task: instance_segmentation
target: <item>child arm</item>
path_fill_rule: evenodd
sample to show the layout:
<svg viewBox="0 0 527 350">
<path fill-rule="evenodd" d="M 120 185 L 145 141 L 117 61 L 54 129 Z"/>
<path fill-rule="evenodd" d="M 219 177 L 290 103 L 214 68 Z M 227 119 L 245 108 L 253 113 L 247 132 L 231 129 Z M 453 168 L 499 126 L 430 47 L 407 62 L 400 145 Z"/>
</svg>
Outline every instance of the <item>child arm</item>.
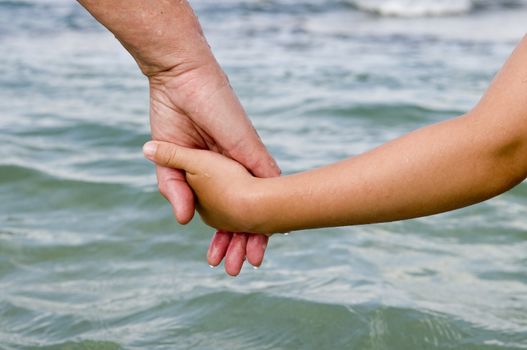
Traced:
<svg viewBox="0 0 527 350">
<path fill-rule="evenodd" d="M 480 202 L 504 192 L 522 181 L 527 175 L 527 39 L 524 39 L 507 62 L 477 106 L 465 115 L 417 130 L 363 154 L 318 169 L 278 178 L 264 179 L 254 178 L 240 165 L 219 155 L 205 151 L 184 149 L 167 143 L 157 143 L 157 149 L 148 157 L 160 164 L 187 170 L 187 179 L 195 191 L 200 203 L 200 213 L 207 223 L 220 229 L 256 232 L 280 232 L 309 228 L 385 222 L 435 214 Z"/>
</svg>

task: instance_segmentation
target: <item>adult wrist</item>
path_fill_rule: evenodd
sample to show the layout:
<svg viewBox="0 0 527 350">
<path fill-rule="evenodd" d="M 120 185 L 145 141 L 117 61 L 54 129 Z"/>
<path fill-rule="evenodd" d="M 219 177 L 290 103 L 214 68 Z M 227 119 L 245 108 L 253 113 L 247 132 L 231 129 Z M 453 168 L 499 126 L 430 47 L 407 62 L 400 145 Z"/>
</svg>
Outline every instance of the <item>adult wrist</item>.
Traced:
<svg viewBox="0 0 527 350">
<path fill-rule="evenodd" d="M 199 22 L 187 0 L 177 1 L 111 0 L 78 0 L 98 21 L 110 30 L 134 58 L 145 75 L 149 76 L 188 62 L 200 61 L 203 56 L 211 55 L 210 50 L 204 36 Z"/>
<path fill-rule="evenodd" d="M 179 75 L 213 63 L 217 64 L 213 55 L 208 45 L 198 45 L 191 49 L 187 48 L 183 50 L 179 50 L 176 48 L 169 52 L 166 48 L 160 49 L 156 47 L 151 47 L 147 50 L 133 50 L 125 46 L 134 58 L 143 74 L 148 77 L 152 77 L 162 73 L 169 72 L 173 75 Z"/>
</svg>

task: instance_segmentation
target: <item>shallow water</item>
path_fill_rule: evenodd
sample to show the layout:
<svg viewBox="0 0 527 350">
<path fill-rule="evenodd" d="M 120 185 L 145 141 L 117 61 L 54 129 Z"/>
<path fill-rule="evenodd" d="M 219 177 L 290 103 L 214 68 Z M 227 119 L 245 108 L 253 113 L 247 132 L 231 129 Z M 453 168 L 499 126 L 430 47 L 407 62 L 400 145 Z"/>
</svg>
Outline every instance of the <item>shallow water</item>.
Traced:
<svg viewBox="0 0 527 350">
<path fill-rule="evenodd" d="M 168 206 L 157 192 L 153 170 L 139 150 L 148 137 L 148 97 L 146 83 L 126 51 L 77 4 L 64 0 L 0 1 L 0 306 L 0 349 L 472 349 L 527 349 L 527 183 L 483 204 L 442 215 L 391 224 L 314 230 L 271 239 L 263 268 L 256 270 L 246 267 L 236 280 L 208 267 L 204 258 L 211 231 L 197 219 L 187 226 L 176 225 Z M 285 0 L 281 1 L 205 0 L 192 2 L 216 54 L 261 135 L 285 173 L 296 172 L 359 153 L 410 130 L 463 113 L 474 105 L 500 66 L 524 34 L 527 5 L 519 1 L 343 1 Z"/>
</svg>

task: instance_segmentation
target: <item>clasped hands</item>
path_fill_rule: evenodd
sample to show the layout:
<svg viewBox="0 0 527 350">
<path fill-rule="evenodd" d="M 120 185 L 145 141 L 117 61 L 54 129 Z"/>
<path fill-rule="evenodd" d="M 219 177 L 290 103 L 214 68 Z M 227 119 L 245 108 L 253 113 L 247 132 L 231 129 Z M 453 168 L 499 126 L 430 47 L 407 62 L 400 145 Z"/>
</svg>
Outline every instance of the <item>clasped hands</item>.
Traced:
<svg viewBox="0 0 527 350">
<path fill-rule="evenodd" d="M 243 204 L 230 192 L 226 191 L 225 186 L 229 183 L 254 179 L 253 175 L 259 177 L 272 177 L 280 175 L 280 170 L 261 141 L 229 83 L 227 78 L 213 57 L 209 62 L 181 72 L 177 68 L 160 72 L 149 76 L 150 92 L 150 121 L 153 140 L 166 142 L 147 144 L 151 146 L 160 145 L 157 153 L 149 153 L 152 147 L 145 147 L 146 154 L 159 155 L 151 158 L 157 163 L 156 168 L 160 193 L 171 203 L 177 221 L 184 225 L 192 219 L 196 206 L 206 223 L 220 230 L 212 237 L 207 256 L 208 262 L 211 266 L 218 266 L 225 257 L 225 271 L 232 276 L 238 275 L 246 258 L 253 266 L 258 267 L 262 262 L 268 239 L 267 235 L 246 233 L 251 231 L 249 227 L 241 233 L 227 231 L 234 228 L 229 222 L 232 214 L 221 210 L 221 208 L 242 208 Z M 205 173 L 194 176 L 192 170 L 198 172 L 199 162 L 214 162 L 213 170 L 219 175 L 204 179 Z M 200 199 L 200 203 L 195 203 L 194 195 L 189 184 L 193 187 Z M 172 157 L 170 152 L 177 152 L 187 158 Z M 206 193 L 215 195 L 206 195 L 202 201 L 200 195 Z M 232 223 L 241 224 L 243 220 L 239 221 L 233 220 Z"/>
<path fill-rule="evenodd" d="M 257 177 L 274 177 L 280 174 L 278 167 L 263 145 L 210 49 L 197 18 L 187 1 L 95 0 L 78 0 L 99 22 L 108 28 L 131 54 L 144 74 L 148 77 L 150 90 L 150 119 L 152 139 L 196 150 L 209 150 L 235 160 Z M 219 231 L 212 239 L 208 254 L 209 265 L 217 266 L 225 256 L 225 270 L 231 275 L 238 274 L 246 257 L 253 266 L 260 266 L 267 243 L 267 236 Z M 191 220 L 195 210 L 194 195 L 185 178 L 185 172 L 179 169 L 163 166 L 169 163 L 156 166 L 159 190 L 171 204 L 178 222 L 185 224 Z"/>
</svg>

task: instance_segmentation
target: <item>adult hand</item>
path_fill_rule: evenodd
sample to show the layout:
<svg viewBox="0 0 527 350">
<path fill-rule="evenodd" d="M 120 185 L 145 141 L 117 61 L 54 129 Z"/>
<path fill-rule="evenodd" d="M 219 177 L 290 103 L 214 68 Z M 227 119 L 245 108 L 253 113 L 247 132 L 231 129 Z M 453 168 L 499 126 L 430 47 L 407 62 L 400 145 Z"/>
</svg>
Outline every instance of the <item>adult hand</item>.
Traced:
<svg viewBox="0 0 527 350">
<path fill-rule="evenodd" d="M 262 195 L 269 193 L 272 188 L 265 185 L 270 180 L 255 177 L 251 174 L 239 163 L 218 153 L 205 150 L 200 150 L 182 147 L 168 142 L 150 141 L 144 145 L 143 150 L 146 157 L 160 166 L 184 170 L 187 182 L 191 187 L 197 200 L 197 210 L 204 222 L 211 227 L 230 231 L 266 233 L 271 231 L 262 228 L 262 222 L 267 223 L 272 220 L 265 219 Z"/>
<path fill-rule="evenodd" d="M 153 139 L 172 143 L 190 148 L 211 150 L 232 158 L 242 164 L 253 174 L 258 177 L 270 177 L 279 175 L 280 171 L 258 136 L 232 89 L 227 78 L 212 56 L 207 63 L 189 68 L 178 66 L 166 71 L 162 71 L 149 76 L 151 109 L 150 120 Z M 252 265 L 259 266 L 262 262 L 268 239 L 263 235 L 218 231 L 212 238 L 208 252 L 208 263 L 212 266 L 217 266 L 225 256 L 225 269 L 227 273 L 234 276 L 238 274 L 246 257 Z M 172 205 L 178 222 L 184 224 L 190 221 L 194 213 L 194 196 L 186 181 L 184 171 L 157 166 L 157 173 L 159 190 Z"/>
<path fill-rule="evenodd" d="M 188 1 L 100 0 L 78 0 L 94 17 L 111 31 L 136 60 L 143 73 L 149 77 L 151 101 L 151 125 L 153 138 L 191 148 L 208 149 L 221 153 L 238 161 L 258 177 L 278 176 L 279 169 L 261 142 L 229 84 L 225 75 L 215 60 L 202 32 L 199 22 Z M 208 256 L 209 264 L 216 266 L 226 255 L 225 270 L 232 275 L 238 274 L 246 255 L 252 264 L 258 266 L 262 260 L 267 241 L 265 236 L 219 232 L 212 239 Z M 194 211 L 194 198 L 181 171 L 158 167 L 157 173 L 160 192 L 172 203 L 177 220 L 181 223 L 187 223 L 192 218 Z"/>
</svg>

